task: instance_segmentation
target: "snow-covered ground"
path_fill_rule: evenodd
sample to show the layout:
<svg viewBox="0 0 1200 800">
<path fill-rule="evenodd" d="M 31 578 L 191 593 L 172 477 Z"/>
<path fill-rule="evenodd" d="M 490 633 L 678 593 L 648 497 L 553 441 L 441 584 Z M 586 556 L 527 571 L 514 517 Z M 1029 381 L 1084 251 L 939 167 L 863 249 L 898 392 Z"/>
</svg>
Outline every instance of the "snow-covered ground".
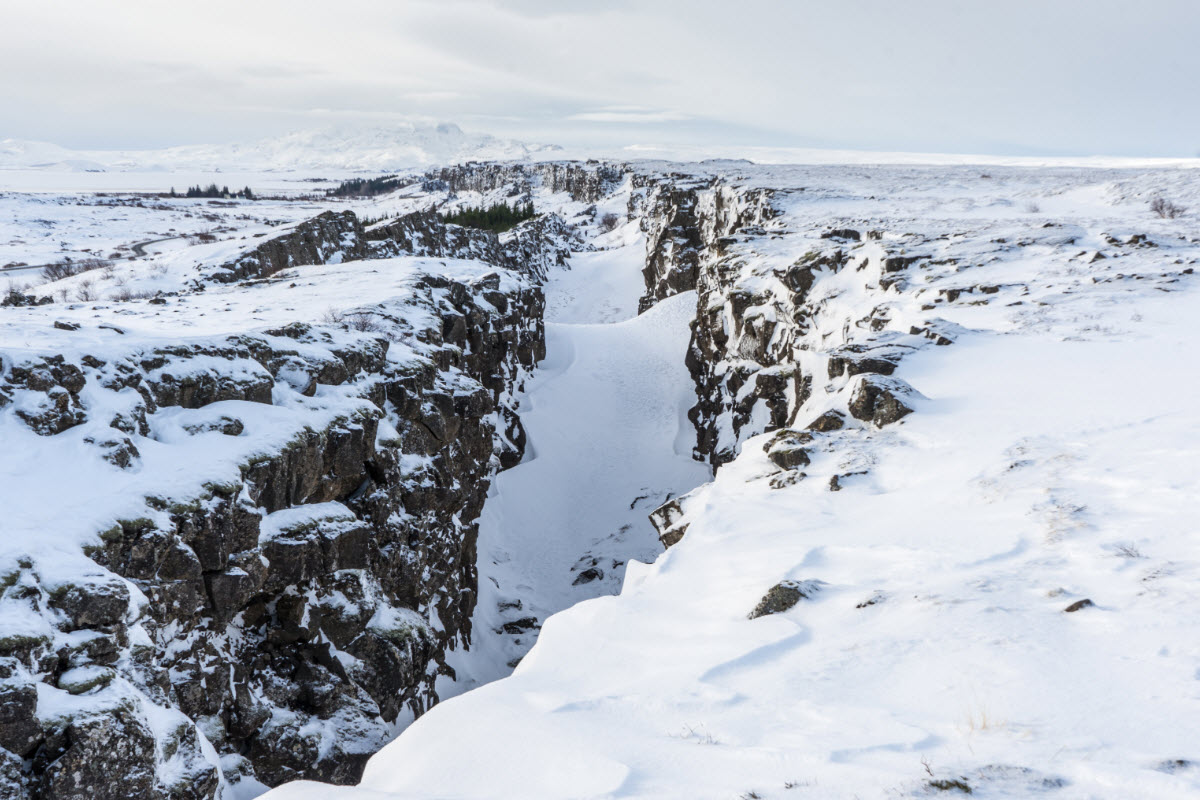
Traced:
<svg viewBox="0 0 1200 800">
<path fill-rule="evenodd" d="M 633 235 L 622 247 L 574 255 L 568 271 L 555 272 L 547 284 L 547 355 L 526 387 L 520 411 L 529 439 L 524 463 L 497 476 L 480 524 L 480 599 L 476 610 L 472 650 L 452 660 L 458 674 L 458 683 L 447 682 L 440 694 L 445 698 L 504 676 L 533 644 L 540 621 L 585 599 L 613 593 L 620 587 L 628 558 L 651 561 L 662 548 L 646 514 L 669 498 L 708 480 L 708 469 L 689 457 L 694 435 L 686 414 L 695 393 L 684 363 L 689 323 L 695 312 L 695 293 L 682 294 L 637 317 L 644 241 Z"/>
<path fill-rule="evenodd" d="M 727 433 L 740 455 L 715 474 L 691 459 L 693 384 L 684 360 L 698 296 L 685 291 L 636 316 L 645 243 L 636 219 L 605 235 L 585 225 L 593 250 L 577 253 L 546 282 L 547 357 L 524 385 L 519 411 L 529 440 L 524 462 L 497 477 L 480 521 L 478 602 L 471 650 L 449 654 L 458 678 L 437 683 L 443 700 L 371 760 L 359 788 L 292 783 L 269 795 L 284 800 L 471 798 L 889 798 L 963 793 L 996 798 L 1182 798 L 1200 795 L 1200 555 L 1194 539 L 1200 515 L 1200 365 L 1194 328 L 1200 309 L 1197 212 L 1158 220 L 1146 208 L 1157 195 L 1200 206 L 1200 181 L 1195 170 L 892 166 L 761 167 L 728 164 L 639 166 L 642 171 L 716 173 L 739 185 L 779 187 L 779 219 L 728 244 L 736 288 L 754 293 L 757 318 L 797 325 L 795 359 L 815 380 L 813 396 L 797 408 L 796 428 L 845 403 L 853 379 L 826 375 L 832 350 L 889 336 L 909 351 L 894 375 L 915 387 L 914 413 L 882 429 L 855 421 L 814 438 L 802 473 L 768 461 L 760 421 Z M 119 250 L 149 239 L 217 230 L 215 243 L 173 238 L 113 267 L 31 290 L 60 298 L 53 307 L 4 309 L 0 338 L 8 353 L 121 354 L 177 340 L 225 337 L 369 305 L 402 305 L 418 273 L 474 279 L 494 269 L 478 262 L 405 258 L 301 268 L 266 286 L 208 287 L 204 292 L 116 301 L 121 290 L 170 293 L 282 225 L 334 207 L 377 218 L 442 204 L 469 205 L 505 197 L 411 189 L 371 201 L 286 201 L 207 207 L 199 200 L 146 208 L 64 190 L 0 195 L 0 261 Z M 244 435 L 184 434 L 185 425 L 219 423 L 221 405 L 157 415 L 135 471 L 115 471 L 83 443 L 85 428 L 39 438 L 7 413 L 0 428 L 7 523 L 27 535 L 0 539 L 0 560 L 31 555 L 70 574 L 92 568 L 79 547 L 114 518 L 138 513 L 147 495 L 185 496 L 286 440 L 301 425 L 319 426 L 363 402 L 334 386 L 308 397 L 279 384 L 275 405 L 241 403 Z M 779 289 L 778 272 L 836 247 L 847 256 L 838 271 L 819 271 L 801 315 Z M 664 554 L 645 515 L 663 501 L 709 482 L 687 499 L 687 534 Z M 809 595 L 782 613 L 747 619 L 769 589 L 790 580 Z M 586 205 L 538 192 L 538 207 L 575 220 Z M 927 325 L 952 333 L 952 346 L 934 347 L 917 332 Z M 400 336 L 388 359 L 416 359 L 420 346 Z M 886 276 L 880 264 L 889 254 L 923 258 Z M 622 211 L 631 191 L 626 182 L 597 212 Z M 44 502 L 45 467 L 59 463 L 54 503 Z M 343 330 L 331 348 L 365 338 Z M 847 227 L 863 236 L 830 238 L 822 235 Z M 434 324 L 411 308 L 410 327 Z M 48 714 L 60 690 L 46 688 Z"/>
<path fill-rule="evenodd" d="M 509 677 L 439 704 L 371 760 L 357 789 L 298 783 L 276 789 L 271 800 L 397 800 L 401 798 L 873 798 L 971 795 L 998 798 L 1186 798 L 1200 794 L 1200 645 L 1194 611 L 1200 599 L 1200 492 L 1199 357 L 1194 343 L 1200 296 L 1192 270 L 1200 237 L 1192 216 L 1157 221 L 1144 205 L 1157 192 L 1194 200 L 1200 189 L 1190 171 L 1154 173 L 871 169 L 829 168 L 747 174 L 807 190 L 790 195 L 777 235 L 761 238 L 747 256 L 745 286 L 767 286 L 770 266 L 791 264 L 830 227 L 849 224 L 931 250 L 933 260 L 897 289 L 879 288 L 879 245 L 848 244 L 852 260 L 839 274 L 823 273 L 813 290 L 812 340 L 840 344 L 861 314 L 883 307 L 904 331 L 934 310 L 955 343 L 910 354 L 895 374 L 919 390 L 913 414 L 883 429 L 855 423 L 816 438 L 805 474 L 783 473 L 762 452 L 771 435 L 743 439 L 739 456 L 689 499 L 684 539 L 651 563 L 629 562 L 620 595 L 589 599 L 545 620 L 537 643 Z M 531 462 L 510 473 L 514 483 L 541 461 L 543 509 L 582 497 L 576 479 L 603 494 L 641 466 L 632 455 L 552 475 L 554 444 L 538 442 L 539 387 L 582 406 L 581 425 L 595 421 L 595 406 L 580 396 L 591 377 L 563 369 L 566 342 L 584 352 L 580 331 L 557 326 L 545 374 L 530 395 Z M 671 335 L 658 325 L 692 300 L 680 294 L 632 323 L 603 326 L 649 338 Z M 782 613 L 747 619 L 768 589 L 791 580 L 809 595 Z M 844 380 L 819 387 L 795 423 L 800 428 L 843 396 Z M 588 308 L 623 303 L 619 282 L 595 279 Z M 663 415 L 659 458 L 678 453 L 676 419 Z M 557 297 L 552 283 L 547 307 L 569 314 L 579 303 L 574 290 Z M 612 335 L 640 372 L 646 345 Z M 516 513 L 503 491 L 488 512 Z M 646 381 L 628 380 L 627 391 L 650 393 Z M 611 431 L 614 453 L 624 446 L 624 432 Z"/>
</svg>

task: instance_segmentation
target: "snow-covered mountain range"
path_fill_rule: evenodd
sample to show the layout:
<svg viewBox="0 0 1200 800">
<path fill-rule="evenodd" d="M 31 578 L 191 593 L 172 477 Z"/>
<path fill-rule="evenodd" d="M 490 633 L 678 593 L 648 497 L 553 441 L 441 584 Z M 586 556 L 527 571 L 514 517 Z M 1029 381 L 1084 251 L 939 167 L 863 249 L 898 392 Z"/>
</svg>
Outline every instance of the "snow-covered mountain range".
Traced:
<svg viewBox="0 0 1200 800">
<path fill-rule="evenodd" d="M 385 172 L 478 160 L 518 160 L 559 151 L 555 145 L 540 145 L 466 132 L 454 123 L 403 123 L 373 127 L 339 127 L 300 131 L 247 144 L 188 145 L 154 150 L 74 150 L 47 142 L 12 139 L 0 139 L 0 169 L 71 171 L 215 171 L 238 172 L 296 171 L 362 171 Z"/>
</svg>

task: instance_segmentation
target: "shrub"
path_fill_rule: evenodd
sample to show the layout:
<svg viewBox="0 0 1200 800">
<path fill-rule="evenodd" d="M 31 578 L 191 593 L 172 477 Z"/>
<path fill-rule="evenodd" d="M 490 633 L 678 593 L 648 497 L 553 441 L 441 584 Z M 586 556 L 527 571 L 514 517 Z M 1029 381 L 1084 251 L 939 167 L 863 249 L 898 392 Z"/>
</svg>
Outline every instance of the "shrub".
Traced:
<svg viewBox="0 0 1200 800">
<path fill-rule="evenodd" d="M 107 262 L 100 259 L 84 259 L 79 261 L 73 261 L 67 260 L 43 267 L 42 272 L 44 278 L 48 281 L 55 281 L 107 266 Z"/>
<path fill-rule="evenodd" d="M 348 315 L 347 323 L 352 330 L 362 332 L 377 332 L 382 329 L 370 312 L 355 312 Z"/>
<path fill-rule="evenodd" d="M 618 215 L 614 213 L 605 213 L 600 220 L 600 227 L 602 231 L 607 232 L 614 230 L 618 226 L 620 219 Z"/>
<path fill-rule="evenodd" d="M 1161 197 L 1158 197 L 1150 202 L 1150 210 L 1160 218 L 1169 219 L 1173 219 L 1183 215 L 1187 209 Z"/>
</svg>

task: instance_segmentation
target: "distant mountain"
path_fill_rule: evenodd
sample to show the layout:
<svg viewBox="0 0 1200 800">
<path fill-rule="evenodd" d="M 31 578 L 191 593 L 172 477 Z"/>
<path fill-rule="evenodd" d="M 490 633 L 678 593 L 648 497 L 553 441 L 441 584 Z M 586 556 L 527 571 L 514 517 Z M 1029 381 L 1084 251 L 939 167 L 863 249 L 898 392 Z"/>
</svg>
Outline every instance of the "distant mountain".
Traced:
<svg viewBox="0 0 1200 800">
<path fill-rule="evenodd" d="M 73 150 L 49 143 L 11 139 L 0 140 L 0 169 L 36 169 L 60 171 L 304 171 L 359 171 L 384 172 L 477 160 L 519 160 L 559 152 L 558 146 L 533 144 L 465 132 L 455 124 L 400 123 L 395 125 L 366 128 L 334 128 L 297 132 L 248 144 L 212 145 L 189 145 L 156 150 Z"/>
</svg>

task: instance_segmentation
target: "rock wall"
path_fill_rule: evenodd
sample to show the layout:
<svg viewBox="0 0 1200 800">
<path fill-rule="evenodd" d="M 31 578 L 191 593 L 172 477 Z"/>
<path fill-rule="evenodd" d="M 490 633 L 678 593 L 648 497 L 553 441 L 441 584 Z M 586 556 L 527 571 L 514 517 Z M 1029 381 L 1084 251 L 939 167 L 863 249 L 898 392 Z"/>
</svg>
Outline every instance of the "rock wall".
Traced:
<svg viewBox="0 0 1200 800">
<path fill-rule="evenodd" d="M 708 264 L 721 258 L 733 235 L 746 228 L 763 225 L 778 214 L 772 203 L 772 191 L 763 189 L 735 188 L 716 180 L 683 175 L 665 176 L 637 174 L 632 181 L 635 191 L 630 200 L 630 217 L 640 216 L 641 226 L 647 238 L 646 261 L 643 271 L 646 292 L 639 302 L 639 312 L 643 312 L 664 298 L 696 288 L 700 271 Z"/>
<path fill-rule="evenodd" d="M 412 255 L 439 258 L 473 258 L 501 267 L 510 267 L 510 260 L 500 243 L 499 237 L 492 231 L 447 224 L 433 209 L 404 215 L 391 221 L 372 226 L 364 234 L 373 257 L 390 257 L 398 255 Z"/>
<path fill-rule="evenodd" d="M 452 672 L 443 659 L 449 645 L 467 646 L 476 594 L 476 524 L 493 472 L 519 461 L 525 438 L 510 398 L 524 373 L 545 355 L 541 291 L 524 283 L 502 291 L 498 274 L 465 283 L 426 274 L 400 306 L 383 308 L 373 329 L 301 322 L 253 334 L 130 350 L 118 356 L 0 355 L 0 402 L 39 435 L 50 437 L 84 424 L 104 433 L 84 439 L 118 470 L 138 470 L 138 442 L 156 436 L 176 409 L 201 409 L 228 399 L 269 406 L 281 396 L 325 398 L 309 412 L 296 411 L 294 436 L 282 448 L 253 457 L 197 496 L 147 496 L 143 514 L 120 520 L 85 546 L 93 567 L 64 578 L 52 563 L 23 557 L 0 572 L 0 796 L 20 798 L 213 798 L 222 784 L 251 778 L 271 786 L 297 777 L 352 784 L 368 757 L 394 735 L 394 723 L 420 714 L 437 701 L 435 679 Z M 186 435 L 238 436 L 244 422 L 225 410 Z M 418 347 L 420 357 L 391 359 L 389 348 Z M 318 406 L 338 400 L 345 412 L 331 415 Z"/>
<path fill-rule="evenodd" d="M 611 192 L 629 170 L 625 165 L 594 161 L 582 162 L 548 162 L 533 164 L 470 163 L 432 171 L 426 174 L 427 182 L 439 182 L 451 191 L 473 191 L 484 193 L 507 187 L 510 196 L 528 195 L 535 180 L 554 193 L 565 192 L 578 202 L 594 203 Z"/>
<path fill-rule="evenodd" d="M 902 416 L 904 389 L 876 379 L 891 374 L 902 355 L 933 340 L 950 341 L 935 325 L 905 333 L 889 330 L 883 291 L 902 288 L 905 272 L 929 256 L 897 254 L 910 251 L 916 241 L 880 244 L 881 234 L 866 235 L 850 229 L 795 230 L 783 210 L 794 190 L 765 188 L 707 175 L 635 175 L 630 205 L 648 239 L 641 310 L 672 294 L 695 289 L 699 300 L 686 362 L 696 384 L 697 402 L 688 415 L 698 433 L 694 456 L 716 467 L 733 459 L 743 441 L 751 436 L 797 424 L 800 412 L 818 387 L 835 378 L 838 393 L 847 380 L 861 375 L 858 396 L 813 424 L 838 427 L 847 415 L 884 425 Z M 656 522 L 666 541 L 678 539 L 679 504 L 661 509 Z M 852 264 L 856 279 L 830 293 L 813 291 L 814 285 L 843 271 Z M 832 297 L 847 293 L 855 297 L 850 309 L 830 305 Z M 774 244 L 786 237 L 788 246 Z"/>
<path fill-rule="evenodd" d="M 290 267 L 333 263 L 366 258 L 386 258 L 405 256 L 471 259 L 518 272 L 541 284 L 551 267 L 564 266 L 571 251 L 588 249 L 577 229 L 555 213 L 539 214 L 501 235 L 485 230 L 446 223 L 432 208 L 400 216 L 364 229 L 354 211 L 327 212 L 292 227 L 209 272 L 208 279 L 220 283 L 264 279 Z M 527 179 L 519 174 L 514 180 L 510 168 L 495 166 L 495 173 L 483 168 L 463 174 L 462 181 L 477 183 L 510 180 L 499 185 L 516 186 Z M 572 170 L 564 170 L 565 181 L 585 192 L 588 182 Z"/>
<path fill-rule="evenodd" d="M 360 259 L 367 256 L 361 223 L 352 211 L 327 211 L 312 219 L 296 224 L 284 233 L 269 238 L 253 249 L 220 266 L 210 274 L 211 279 L 221 283 L 230 283 L 247 279 L 264 278 L 290 267 L 331 263 Z"/>
</svg>

